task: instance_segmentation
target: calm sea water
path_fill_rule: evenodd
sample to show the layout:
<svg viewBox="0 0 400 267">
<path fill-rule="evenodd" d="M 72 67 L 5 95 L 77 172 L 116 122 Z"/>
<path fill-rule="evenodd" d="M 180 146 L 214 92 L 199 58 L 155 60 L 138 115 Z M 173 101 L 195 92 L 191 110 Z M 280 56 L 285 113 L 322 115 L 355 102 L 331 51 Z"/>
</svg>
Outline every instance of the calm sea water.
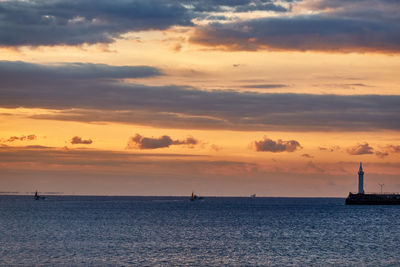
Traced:
<svg viewBox="0 0 400 267">
<path fill-rule="evenodd" d="M 400 206 L 344 206 L 344 199 L 326 198 L 209 198 L 191 203 L 188 198 L 170 197 L 95 197 L 51 196 L 43 201 L 33 201 L 31 196 L 0 196 L 0 265 L 43 266 L 246 266 L 327 266 L 331 265 L 342 266 L 364 265 L 369 266 L 400 266 Z"/>
</svg>

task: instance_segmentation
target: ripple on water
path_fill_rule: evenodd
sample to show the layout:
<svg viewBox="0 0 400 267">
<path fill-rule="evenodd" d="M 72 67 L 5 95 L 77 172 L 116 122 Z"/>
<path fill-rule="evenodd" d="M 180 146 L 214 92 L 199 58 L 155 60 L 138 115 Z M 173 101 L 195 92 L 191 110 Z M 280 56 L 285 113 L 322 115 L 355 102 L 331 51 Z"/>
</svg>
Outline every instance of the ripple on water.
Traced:
<svg viewBox="0 0 400 267">
<path fill-rule="evenodd" d="M 344 199 L 242 198 L 208 198 L 203 201 L 191 202 L 186 198 L 124 197 L 51 197 L 44 201 L 32 201 L 32 197 L 10 196 L 0 196 L 0 262 L 4 265 L 63 265 L 84 266 L 91 265 L 188 266 L 232 266 L 329 265 L 350 266 L 359 265 L 374 266 L 397 265 L 400 261 L 398 246 L 400 239 L 400 206 L 344 206 Z"/>
</svg>

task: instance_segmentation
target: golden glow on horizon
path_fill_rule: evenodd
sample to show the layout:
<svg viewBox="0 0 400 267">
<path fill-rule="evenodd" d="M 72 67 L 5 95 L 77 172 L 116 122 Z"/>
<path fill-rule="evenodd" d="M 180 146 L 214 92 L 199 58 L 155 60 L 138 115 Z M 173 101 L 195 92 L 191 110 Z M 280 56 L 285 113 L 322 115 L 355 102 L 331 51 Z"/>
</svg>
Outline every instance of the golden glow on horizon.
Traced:
<svg viewBox="0 0 400 267">
<path fill-rule="evenodd" d="M 11 143 L 3 142 L 4 144 L 12 146 L 40 145 L 58 148 L 65 147 L 72 148 L 83 147 L 104 150 L 127 151 L 126 146 L 128 139 L 137 133 L 143 136 L 157 138 L 166 134 L 174 139 L 183 139 L 191 135 L 200 142 L 192 148 L 184 145 L 166 148 L 137 150 L 127 150 L 136 153 L 161 153 L 207 155 L 228 159 L 244 157 L 257 162 L 272 159 L 295 161 L 331 161 L 336 162 L 344 160 L 349 161 L 355 160 L 356 156 L 350 155 L 345 151 L 350 147 L 367 142 L 377 150 L 383 150 L 387 145 L 399 142 L 397 132 L 384 131 L 376 132 L 295 132 L 269 131 L 242 131 L 214 130 L 172 129 L 117 123 L 88 123 L 65 121 L 32 119 L 28 116 L 35 114 L 49 113 L 51 111 L 36 109 L 2 109 L 0 111 L 0 118 L 1 133 L 0 139 L 5 140 L 12 136 L 20 136 L 34 134 L 39 138 L 32 141 L 15 141 Z M 260 140 L 265 136 L 273 140 L 298 140 L 303 148 L 292 153 L 284 152 L 280 153 L 262 152 L 256 152 L 251 146 L 254 141 Z M 361 156 L 369 161 L 380 162 L 395 162 L 399 159 L 395 154 L 387 156 L 383 159 L 373 154 Z M 73 136 L 79 136 L 85 139 L 92 139 L 93 143 L 89 145 L 73 145 L 69 142 Z M 328 150 L 320 150 L 324 147 Z M 305 154 L 311 157 L 301 156 Z M 334 149 L 333 153 L 328 151 Z"/>
</svg>

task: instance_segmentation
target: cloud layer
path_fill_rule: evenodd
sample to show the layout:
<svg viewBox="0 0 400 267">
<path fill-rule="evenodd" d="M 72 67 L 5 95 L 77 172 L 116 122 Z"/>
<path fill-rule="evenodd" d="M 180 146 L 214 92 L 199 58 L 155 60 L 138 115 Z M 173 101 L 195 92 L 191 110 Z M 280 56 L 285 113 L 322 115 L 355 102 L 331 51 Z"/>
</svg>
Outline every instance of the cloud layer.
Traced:
<svg viewBox="0 0 400 267">
<path fill-rule="evenodd" d="M 107 71 L 94 72 L 90 78 L 84 80 L 78 75 L 70 75 L 78 71 L 64 72 L 64 68 L 20 62 L 3 62 L 0 64 L 2 84 L 0 88 L 0 107 L 11 108 L 21 107 L 60 110 L 55 113 L 32 116 L 38 119 L 51 119 L 93 122 L 97 121 L 130 123 L 163 127 L 201 129 L 269 130 L 322 131 L 364 131 L 380 129 L 400 130 L 400 125 L 396 122 L 400 121 L 400 96 L 394 95 L 324 95 L 272 93 L 238 92 L 227 90 L 204 91 L 189 87 L 175 86 L 149 86 L 138 84 L 120 82 L 116 77 L 121 74 L 113 74 L 119 67 L 103 66 Z M 105 80 L 96 78 L 107 72 L 111 79 Z M 90 65 L 79 66 L 78 70 L 85 71 Z M 138 76 L 133 66 L 130 76 Z M 150 68 L 152 73 L 158 73 L 156 69 Z M 20 79 L 22 72 L 27 79 Z M 142 67 L 138 67 L 138 72 L 142 73 Z M 74 64 L 68 66 L 74 69 Z M 16 68 L 16 63 L 20 69 Z"/>
<path fill-rule="evenodd" d="M 30 1 L 0 1 L 0 45 L 7 46 L 36 45 L 56 45 L 60 44 L 73 45 L 103 43 L 109 43 L 123 34 L 130 31 L 153 30 L 162 30 L 174 25 L 191 25 L 191 16 L 183 5 L 174 1 L 136 0 L 132 1 L 116 0 L 111 2 L 106 0 L 90 0 L 68 1 L 59 0 L 53 1 L 43 1 L 34 0 Z"/>
<path fill-rule="evenodd" d="M 335 0 L 305 0 L 294 3 L 294 7 L 298 12 L 290 16 L 270 16 L 238 20 L 226 23 L 213 23 L 196 28 L 196 33 L 190 38 L 193 43 L 229 50 L 256 50 L 267 49 L 271 50 L 318 51 L 357 52 L 400 52 L 400 5 L 398 1 L 351 0 L 347 1 Z"/>
<path fill-rule="evenodd" d="M 194 43 L 230 50 L 259 50 L 263 49 L 278 50 L 287 50 L 306 51 L 310 50 L 321 51 L 354 52 L 363 52 L 367 51 L 378 52 L 400 52 L 400 32 L 399 28 L 400 24 L 399 20 L 379 20 L 364 18 L 342 18 L 315 16 L 298 16 L 296 17 L 272 18 L 265 18 L 222 24 L 213 24 L 198 28 L 190 40 Z"/>
<path fill-rule="evenodd" d="M 48 65 L 31 63 L 19 61 L 0 61 L 0 78 L 2 82 L 2 86 L 11 87 L 26 86 L 27 83 L 31 83 L 34 86 L 39 86 L 42 84 L 46 86 L 58 86 L 62 83 L 80 83 L 90 81 L 106 82 L 112 80 L 131 78 L 141 78 L 152 77 L 162 75 L 162 72 L 156 68 L 148 66 L 114 66 L 103 64 L 81 63 L 77 62 L 71 63 L 61 63 Z"/>
<path fill-rule="evenodd" d="M 104 43 L 110 43 L 123 38 L 125 33 L 154 30 L 165 30 L 174 26 L 190 27 L 196 30 L 194 35 L 190 38 L 191 42 L 203 45 L 232 50 L 257 50 L 261 49 L 305 51 L 309 50 L 351 52 L 369 51 L 380 52 L 398 52 L 400 48 L 400 36 L 399 32 L 400 16 L 398 1 L 351 0 L 347 1 L 335 0 L 305 0 L 301 1 L 287 0 L 280 1 L 272 0 L 199 1 L 169 0 L 134 0 L 130 1 L 120 0 L 111 1 L 101 0 L 89 0 L 69 1 L 65 0 L 47 1 L 32 0 L 28 1 L 9 1 L 0 1 L 0 46 L 74 45 Z M 258 11 L 259 16 L 247 16 L 239 18 L 233 14 Z M 271 17 L 271 12 L 280 15 Z M 206 23 L 197 23 L 205 19 Z"/>
<path fill-rule="evenodd" d="M 221 1 L 209 0 L 205 1 L 147 0 L 116 0 L 111 2 L 106 0 L 88 0 L 70 1 L 66 0 L 44 1 L 34 0 L 26 1 L 18 0 L 0 1 L 0 46 L 19 46 L 26 45 L 30 46 L 49 45 L 74 45 L 104 43 L 110 43 L 119 38 L 123 38 L 123 33 L 153 30 L 164 30 L 174 26 L 194 26 L 192 19 L 203 19 L 210 16 L 210 12 L 240 12 L 263 11 L 286 12 L 287 8 L 279 4 L 274 0 L 257 0 Z"/>
</svg>

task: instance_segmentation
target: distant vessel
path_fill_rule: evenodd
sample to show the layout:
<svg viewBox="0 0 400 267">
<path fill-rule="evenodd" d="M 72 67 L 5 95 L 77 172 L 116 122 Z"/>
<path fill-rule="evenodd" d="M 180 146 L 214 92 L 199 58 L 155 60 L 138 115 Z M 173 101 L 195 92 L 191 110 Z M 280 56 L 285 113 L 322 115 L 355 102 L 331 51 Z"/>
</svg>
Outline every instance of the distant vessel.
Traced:
<svg viewBox="0 0 400 267">
<path fill-rule="evenodd" d="M 194 192 L 192 192 L 190 199 L 190 201 L 200 200 L 204 198 L 203 197 L 199 197 L 199 196 L 194 194 Z"/>
<path fill-rule="evenodd" d="M 38 193 L 38 191 L 36 191 L 34 196 L 34 200 L 39 200 L 43 199 L 42 200 L 46 198 L 44 196 L 40 196 Z"/>
<path fill-rule="evenodd" d="M 362 167 L 362 163 L 360 163 L 360 167 L 358 173 L 359 178 L 358 189 L 358 193 L 351 193 L 351 191 L 345 201 L 346 205 L 400 205 L 400 194 L 394 193 L 365 193 L 363 188 L 364 176 L 364 172 Z"/>
<path fill-rule="evenodd" d="M 252 198 L 256 198 L 256 194 L 253 194 L 249 196 Z"/>
</svg>

